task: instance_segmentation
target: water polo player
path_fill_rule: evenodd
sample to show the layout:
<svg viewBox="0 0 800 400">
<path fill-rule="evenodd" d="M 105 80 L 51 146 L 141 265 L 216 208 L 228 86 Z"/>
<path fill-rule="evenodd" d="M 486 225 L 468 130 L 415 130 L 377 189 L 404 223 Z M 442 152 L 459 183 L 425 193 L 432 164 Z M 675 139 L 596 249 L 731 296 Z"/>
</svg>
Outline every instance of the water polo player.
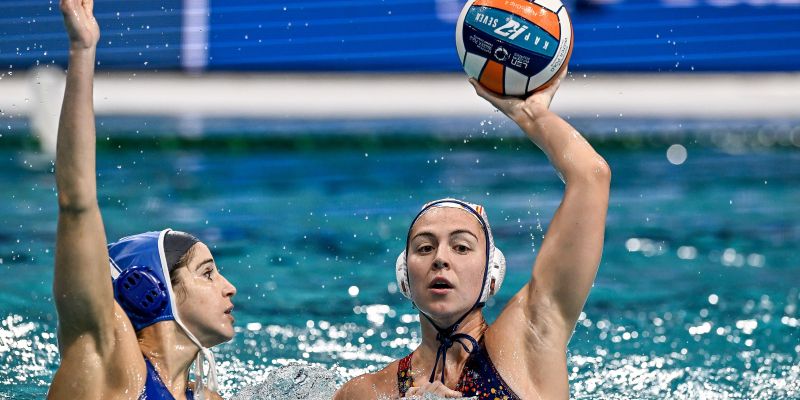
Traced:
<svg viewBox="0 0 800 400">
<path fill-rule="evenodd" d="M 550 102 L 564 76 L 564 71 L 554 85 L 525 99 L 497 96 L 473 81 L 477 93 L 517 123 L 532 141 L 545 152 L 566 184 L 563 199 L 550 224 L 533 267 L 531 280 L 514 295 L 494 322 L 488 325 L 482 314 L 483 304 L 501 288 L 505 271 L 505 259 L 497 248 L 483 207 L 454 199 L 437 200 L 425 205 L 411 224 L 405 250 L 397 260 L 397 279 L 400 290 L 419 310 L 423 343 L 410 354 L 375 373 L 362 375 L 346 383 L 337 394 L 336 399 L 393 398 L 432 393 L 446 397 L 472 397 L 498 399 L 568 399 L 569 393 L 566 351 L 568 343 L 596 275 L 602 251 L 610 182 L 610 169 L 604 160 L 575 129 L 549 109 Z"/>
<path fill-rule="evenodd" d="M 237 290 L 218 272 L 208 247 L 189 234 L 167 230 L 130 236 L 107 246 L 102 219 L 97 200 L 95 176 L 95 128 L 92 97 L 96 45 L 99 38 L 99 29 L 92 12 L 92 0 L 61 0 L 61 7 L 70 42 L 69 65 L 66 88 L 59 126 L 56 165 L 59 212 L 55 264 L 54 293 L 59 325 L 58 334 L 61 362 L 49 390 L 48 399 L 199 399 L 218 398 L 214 358 L 208 348 L 231 339 L 234 333 L 231 300 Z M 189 375 L 193 363 L 195 382 L 190 384 Z M 208 362 L 208 377 L 204 376 L 204 361 Z"/>
</svg>

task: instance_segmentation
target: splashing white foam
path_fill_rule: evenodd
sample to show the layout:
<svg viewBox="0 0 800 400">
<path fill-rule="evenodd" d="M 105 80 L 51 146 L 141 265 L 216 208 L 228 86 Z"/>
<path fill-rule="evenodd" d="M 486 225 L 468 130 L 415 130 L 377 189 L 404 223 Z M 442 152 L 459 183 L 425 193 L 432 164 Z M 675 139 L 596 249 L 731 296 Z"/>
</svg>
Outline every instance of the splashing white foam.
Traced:
<svg viewBox="0 0 800 400">
<path fill-rule="evenodd" d="M 299 364 L 294 364 L 277 369 L 268 375 L 264 382 L 246 387 L 234 396 L 232 400 L 292 399 L 323 400 L 330 400 L 336 390 L 336 374 L 319 366 Z"/>
</svg>

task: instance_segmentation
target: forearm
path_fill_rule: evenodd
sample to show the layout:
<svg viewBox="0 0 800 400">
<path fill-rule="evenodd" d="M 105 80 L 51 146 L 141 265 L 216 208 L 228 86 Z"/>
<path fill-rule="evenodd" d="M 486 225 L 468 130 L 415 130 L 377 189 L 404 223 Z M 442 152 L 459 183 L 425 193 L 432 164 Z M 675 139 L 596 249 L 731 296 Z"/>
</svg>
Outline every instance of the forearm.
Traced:
<svg viewBox="0 0 800 400">
<path fill-rule="evenodd" d="M 546 154 L 561 177 L 568 183 L 577 181 L 586 182 L 607 182 L 610 175 L 609 167 L 605 161 L 580 134 L 576 129 L 556 114 L 548 110 L 544 110 L 533 113 L 528 113 L 524 111 L 512 117 L 531 140 Z"/>
<path fill-rule="evenodd" d="M 96 47 L 70 49 L 69 63 L 66 86 L 59 124 L 56 160 L 56 176 L 59 205 L 62 211 L 71 210 L 82 210 L 96 205 L 95 150 L 96 138 L 93 105 L 93 89 L 94 67 Z"/>
</svg>

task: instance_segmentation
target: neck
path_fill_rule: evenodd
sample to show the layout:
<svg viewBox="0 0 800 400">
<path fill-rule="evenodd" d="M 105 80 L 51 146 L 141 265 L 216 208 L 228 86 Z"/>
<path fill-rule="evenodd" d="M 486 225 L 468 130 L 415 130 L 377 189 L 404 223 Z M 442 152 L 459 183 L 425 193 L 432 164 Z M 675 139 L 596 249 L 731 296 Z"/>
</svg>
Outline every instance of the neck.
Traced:
<svg viewBox="0 0 800 400">
<path fill-rule="evenodd" d="M 469 334 L 477 339 L 482 333 L 481 329 L 486 325 L 482 312 L 482 308 L 478 307 L 469 312 L 461 321 L 458 327 L 453 333 L 464 333 Z M 419 318 L 421 323 L 423 338 L 423 342 L 428 336 L 435 342 L 438 331 L 431 321 L 420 312 Z M 432 317 L 433 321 L 439 328 L 446 329 L 451 327 L 459 319 L 455 318 L 450 318 L 446 320 L 441 320 Z M 464 314 L 458 314 L 459 318 Z"/>
<path fill-rule="evenodd" d="M 163 321 L 147 327 L 138 332 L 139 345 L 142 352 L 151 362 L 165 385 L 175 398 L 181 398 L 185 392 L 188 384 L 189 370 L 199 350 L 198 346 L 192 342 L 174 321 Z"/>
<path fill-rule="evenodd" d="M 429 374 L 435 360 L 440 343 L 437 339 L 438 330 L 433 325 L 424 315 L 420 315 L 420 319 L 422 335 L 422 342 L 419 347 L 415 350 L 415 369 L 418 368 L 424 369 Z M 484 318 L 481 309 L 475 309 L 468 314 L 453 333 L 459 333 L 466 334 L 472 337 L 477 341 L 480 341 L 487 326 Z M 456 343 L 447 350 L 447 356 L 445 368 L 445 376 L 448 381 L 453 377 L 458 377 L 469 355 L 460 344 Z M 437 366 L 437 380 L 438 378 L 441 366 Z M 467 343 L 469 351 L 471 349 L 471 344 Z M 447 328 L 450 326 L 439 326 L 443 328 Z"/>
</svg>

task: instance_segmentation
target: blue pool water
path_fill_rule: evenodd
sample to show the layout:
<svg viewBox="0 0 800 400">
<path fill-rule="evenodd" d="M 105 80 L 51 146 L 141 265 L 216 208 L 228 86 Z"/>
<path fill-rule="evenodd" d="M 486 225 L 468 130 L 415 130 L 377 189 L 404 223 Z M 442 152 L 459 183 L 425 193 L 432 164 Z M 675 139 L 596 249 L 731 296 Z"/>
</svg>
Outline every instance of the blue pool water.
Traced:
<svg viewBox="0 0 800 400">
<path fill-rule="evenodd" d="M 388 139 L 371 146 L 292 147 L 281 150 L 195 147 L 173 150 L 132 142 L 99 150 L 99 196 L 109 238 L 166 227 L 194 232 L 211 245 L 224 274 L 239 288 L 235 299 L 238 336 L 218 349 L 224 395 L 231 395 L 287 364 L 298 362 L 320 365 L 335 372 L 338 384 L 355 375 L 376 369 L 414 349 L 419 340 L 417 316 L 393 285 L 393 261 L 402 248 L 407 226 L 420 204 L 435 197 L 454 196 L 486 204 L 498 244 L 510 260 L 507 282 L 486 314 L 493 319 L 505 301 L 526 282 L 544 230 L 561 197 L 562 186 L 543 155 L 531 145 L 489 139 L 486 146 L 471 146 L 458 141 L 394 148 Z M 605 251 L 598 278 L 569 347 L 569 370 L 573 399 L 788 399 L 800 397 L 800 254 L 800 153 L 787 132 L 789 145 L 731 146 L 712 140 L 697 145 L 688 133 L 675 136 L 688 150 L 688 159 L 678 166 L 667 161 L 668 143 L 600 146 L 614 173 Z M 58 364 L 55 312 L 50 297 L 57 202 L 50 162 L 33 152 L 0 143 L 0 361 L 0 398 L 41 399 Z"/>
</svg>

